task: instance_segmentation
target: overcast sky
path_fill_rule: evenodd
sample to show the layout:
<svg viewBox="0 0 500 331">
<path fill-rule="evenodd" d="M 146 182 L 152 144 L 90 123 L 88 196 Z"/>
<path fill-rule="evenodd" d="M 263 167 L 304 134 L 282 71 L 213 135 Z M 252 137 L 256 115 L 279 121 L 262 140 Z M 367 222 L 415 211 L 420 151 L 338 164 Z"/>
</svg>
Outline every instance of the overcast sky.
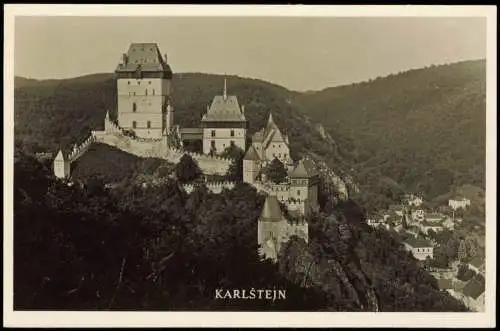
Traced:
<svg viewBox="0 0 500 331">
<path fill-rule="evenodd" d="M 332 86 L 347 84 L 426 65 L 447 63 L 486 57 L 486 20 L 482 18 L 261 18 L 199 18 L 177 17 L 173 18 L 67 17 L 17 17 L 15 23 L 15 75 L 39 79 L 73 77 L 92 73 L 113 72 L 131 42 L 157 42 L 162 53 L 167 53 L 169 62 L 174 72 L 198 72 L 228 74 L 261 79 L 298 91 L 317 90 Z"/>
</svg>

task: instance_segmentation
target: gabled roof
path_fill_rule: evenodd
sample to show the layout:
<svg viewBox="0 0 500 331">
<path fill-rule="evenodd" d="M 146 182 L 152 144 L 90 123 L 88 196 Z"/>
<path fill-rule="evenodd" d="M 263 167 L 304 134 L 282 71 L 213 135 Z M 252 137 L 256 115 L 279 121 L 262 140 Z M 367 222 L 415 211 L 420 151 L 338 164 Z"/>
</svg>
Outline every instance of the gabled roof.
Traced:
<svg viewBox="0 0 500 331">
<path fill-rule="evenodd" d="M 447 279 L 441 278 L 443 279 L 437 279 L 438 285 L 440 289 L 444 290 L 449 289 L 453 289 L 453 283 L 451 279 Z"/>
<path fill-rule="evenodd" d="M 475 257 L 469 261 L 469 265 L 470 264 L 475 267 L 479 269 L 484 264 L 484 260 L 480 257 Z"/>
<path fill-rule="evenodd" d="M 290 177 L 295 178 L 309 178 L 318 175 L 317 171 L 316 171 L 314 163 L 311 159 L 305 158 L 304 158 L 299 161 L 297 165 L 289 174 Z"/>
<path fill-rule="evenodd" d="M 244 157 L 244 161 L 245 160 L 259 161 L 260 159 L 259 155 L 258 154 L 253 145 L 252 145 L 247 151 Z"/>
<path fill-rule="evenodd" d="M 264 221 L 271 222 L 277 222 L 282 221 L 283 217 L 279 204 L 277 197 L 273 195 L 268 195 L 264 204 L 262 211 L 260 220 Z"/>
<path fill-rule="evenodd" d="M 166 63 L 161 54 L 158 45 L 155 43 L 131 43 L 126 55 L 127 61 L 124 63 L 119 64 L 116 70 L 118 72 L 129 72 L 138 70 L 138 66 L 143 71 L 171 71 L 170 66 Z"/>
<path fill-rule="evenodd" d="M 206 113 L 202 118 L 202 122 L 246 122 L 246 119 L 240 107 L 236 96 L 232 95 L 227 95 L 226 85 L 224 83 L 224 88 L 223 95 L 216 95 Z"/>
<path fill-rule="evenodd" d="M 414 248 L 422 248 L 433 247 L 433 245 L 428 241 L 424 239 L 419 238 L 409 237 L 404 242 L 408 245 Z"/>
<path fill-rule="evenodd" d="M 484 278 L 480 277 L 475 277 L 466 284 L 462 291 L 463 294 L 470 297 L 474 299 L 477 299 L 485 290 L 485 285 Z"/>
</svg>

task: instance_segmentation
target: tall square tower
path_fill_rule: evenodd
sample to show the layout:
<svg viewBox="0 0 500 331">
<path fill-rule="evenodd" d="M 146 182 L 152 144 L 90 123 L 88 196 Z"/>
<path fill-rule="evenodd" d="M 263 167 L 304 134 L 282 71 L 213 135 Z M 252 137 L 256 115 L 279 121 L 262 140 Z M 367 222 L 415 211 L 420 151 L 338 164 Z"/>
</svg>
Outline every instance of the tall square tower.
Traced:
<svg viewBox="0 0 500 331">
<path fill-rule="evenodd" d="M 171 93 L 172 71 L 167 62 L 167 56 L 163 57 L 156 43 L 132 43 L 127 53 L 123 55 L 122 62 L 118 66 L 115 72 L 117 84 L 117 95 L 118 123 L 121 128 L 134 131 L 137 136 L 143 138 L 161 138 L 163 132 L 169 130 L 172 124 L 172 106 L 169 107 L 171 100 Z"/>
</svg>

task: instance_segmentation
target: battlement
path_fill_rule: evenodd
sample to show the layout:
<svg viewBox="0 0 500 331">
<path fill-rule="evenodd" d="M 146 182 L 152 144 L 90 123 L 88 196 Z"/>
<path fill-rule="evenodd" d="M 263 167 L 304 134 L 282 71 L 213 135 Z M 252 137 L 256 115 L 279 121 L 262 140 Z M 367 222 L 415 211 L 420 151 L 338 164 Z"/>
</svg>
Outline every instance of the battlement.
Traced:
<svg viewBox="0 0 500 331">
<path fill-rule="evenodd" d="M 221 193 L 224 189 L 233 189 L 235 185 L 235 182 L 227 181 L 220 181 L 218 182 L 209 182 L 204 184 L 210 192 L 217 194 Z M 197 185 L 191 184 L 184 184 L 183 187 L 185 191 L 189 194 L 193 192 L 196 186 Z"/>
<path fill-rule="evenodd" d="M 78 146 L 76 144 L 73 149 L 68 156 L 68 160 L 70 163 L 75 161 L 84 154 L 95 141 L 95 137 L 91 132 L 91 135 L 83 142 Z"/>
</svg>

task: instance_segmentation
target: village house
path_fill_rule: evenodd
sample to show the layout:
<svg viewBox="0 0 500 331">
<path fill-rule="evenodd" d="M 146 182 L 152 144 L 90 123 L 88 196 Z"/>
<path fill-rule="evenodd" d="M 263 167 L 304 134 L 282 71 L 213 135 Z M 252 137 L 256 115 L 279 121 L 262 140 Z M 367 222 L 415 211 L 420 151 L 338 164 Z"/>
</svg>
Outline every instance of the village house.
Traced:
<svg viewBox="0 0 500 331">
<path fill-rule="evenodd" d="M 484 274 L 484 268 L 485 266 L 484 259 L 480 257 L 473 257 L 468 263 L 468 268 L 479 274 Z"/>
<path fill-rule="evenodd" d="M 430 214 L 425 214 L 424 218 L 426 219 L 424 220 L 430 223 L 442 223 L 446 218 L 447 217 L 443 214 L 437 213 L 428 213 Z"/>
<path fill-rule="evenodd" d="M 454 197 L 454 198 L 449 200 L 448 202 L 448 206 L 455 210 L 462 208 L 460 209 L 466 209 L 469 205 L 470 207 L 471 202 L 470 200 L 464 197 Z"/>
<path fill-rule="evenodd" d="M 420 223 L 419 224 L 420 231 L 427 235 L 428 235 L 429 231 L 431 230 L 437 233 L 441 231 L 443 231 L 443 227 L 441 224 L 437 223 L 433 223 L 426 220 L 425 220 Z"/>
<path fill-rule="evenodd" d="M 462 291 L 464 297 L 463 300 L 466 305 L 470 309 L 474 311 L 484 311 L 485 289 L 485 280 L 482 275 L 478 275 L 468 282 L 464 287 Z"/>
<path fill-rule="evenodd" d="M 428 257 L 433 260 L 433 245 L 428 241 L 424 239 L 420 238 L 408 237 L 403 243 L 406 249 L 411 252 L 414 257 L 419 260 L 426 260 L 427 256 Z"/>
</svg>

